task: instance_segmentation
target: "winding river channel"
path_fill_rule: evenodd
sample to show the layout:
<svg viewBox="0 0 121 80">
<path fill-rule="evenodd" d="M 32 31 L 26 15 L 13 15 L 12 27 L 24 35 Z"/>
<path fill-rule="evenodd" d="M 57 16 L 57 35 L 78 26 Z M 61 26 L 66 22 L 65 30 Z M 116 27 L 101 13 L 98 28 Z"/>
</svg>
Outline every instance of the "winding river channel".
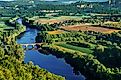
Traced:
<svg viewBox="0 0 121 80">
<path fill-rule="evenodd" d="M 85 77 L 84 76 L 80 74 L 81 75 L 75 75 L 75 74 L 72 67 L 68 64 L 66 63 L 64 59 L 56 58 L 55 56 L 51 55 L 47 55 L 43 54 L 36 50 L 26 50 L 25 53 L 25 60 L 24 58 L 25 63 L 29 63 L 27 62 L 32 61 L 34 65 L 36 65 L 40 66 L 40 67 L 45 69 L 50 72 L 54 73 L 54 74 L 62 76 L 66 78 L 66 80 L 85 80 Z M 37 36 L 37 32 L 39 32 L 35 29 L 27 28 L 27 31 L 21 35 L 22 36 L 17 39 L 17 43 L 22 44 L 22 43 L 24 44 L 28 43 L 27 44 L 31 43 L 35 43 L 35 37 Z"/>
</svg>

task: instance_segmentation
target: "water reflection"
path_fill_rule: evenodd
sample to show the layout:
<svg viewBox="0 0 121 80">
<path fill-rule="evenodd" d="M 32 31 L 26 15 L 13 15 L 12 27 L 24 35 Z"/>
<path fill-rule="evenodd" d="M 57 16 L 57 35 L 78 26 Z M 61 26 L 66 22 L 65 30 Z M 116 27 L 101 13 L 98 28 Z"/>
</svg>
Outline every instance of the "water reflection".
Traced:
<svg viewBox="0 0 121 80">
<path fill-rule="evenodd" d="M 39 52 L 38 51 L 28 50 L 27 52 L 26 50 L 25 59 L 25 63 L 29 63 L 27 62 L 32 61 L 34 65 L 38 65 L 42 68 L 43 68 L 49 71 L 58 75 L 60 75 L 64 77 L 66 77 L 67 80 L 85 80 L 84 76 L 80 74 L 81 75 L 75 75 L 75 74 L 72 67 L 68 64 L 67 65 L 64 59 L 56 58 L 55 56 L 51 55 L 46 55 Z"/>
<path fill-rule="evenodd" d="M 66 77 L 67 80 L 85 80 L 84 76 L 79 73 L 77 73 L 81 75 L 75 75 L 75 71 L 76 73 L 75 68 L 73 71 L 73 69 L 70 65 L 66 63 L 64 59 L 56 58 L 61 56 L 56 56 L 56 57 L 52 55 L 46 55 L 43 53 L 38 52 L 40 51 L 32 50 L 27 50 L 25 53 L 25 60 L 24 58 L 25 63 L 29 63 L 27 62 L 32 61 L 34 65 L 39 65 L 40 67 L 45 69 L 49 71 L 58 75 L 60 75 L 64 77 Z M 35 43 L 36 42 L 35 39 L 36 35 L 37 37 L 37 32 L 39 32 L 35 29 L 33 29 L 27 28 L 27 31 L 21 35 L 20 36 L 17 40 L 18 43 L 21 44 Z"/>
</svg>

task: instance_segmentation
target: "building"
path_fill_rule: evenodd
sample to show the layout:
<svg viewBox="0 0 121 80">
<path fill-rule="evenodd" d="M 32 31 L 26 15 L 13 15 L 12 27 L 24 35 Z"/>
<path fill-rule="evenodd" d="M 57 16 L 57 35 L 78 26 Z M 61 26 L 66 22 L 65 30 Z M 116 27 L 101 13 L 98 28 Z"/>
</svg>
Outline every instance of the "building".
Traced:
<svg viewBox="0 0 121 80">
<path fill-rule="evenodd" d="M 114 5 L 118 4 L 121 4 L 121 0 L 109 0 L 109 2 L 108 0 L 109 4 L 116 4 Z"/>
</svg>

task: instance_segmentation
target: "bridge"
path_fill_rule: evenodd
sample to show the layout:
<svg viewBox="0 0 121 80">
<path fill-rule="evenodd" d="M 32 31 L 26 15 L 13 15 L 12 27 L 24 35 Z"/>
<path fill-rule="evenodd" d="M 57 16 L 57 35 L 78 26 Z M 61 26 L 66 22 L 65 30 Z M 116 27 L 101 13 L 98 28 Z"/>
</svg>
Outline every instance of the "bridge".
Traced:
<svg viewBox="0 0 121 80">
<path fill-rule="evenodd" d="M 24 49 L 25 50 L 29 50 L 36 49 L 40 48 L 43 43 L 32 43 L 28 44 L 20 44 Z"/>
<path fill-rule="evenodd" d="M 31 44 L 27 43 L 29 44 L 18 44 L 22 46 L 24 50 L 36 50 L 40 49 L 43 44 L 46 44 L 44 43 L 29 43 Z M 10 47 L 11 46 L 13 45 L 4 45 L 5 50 L 6 49 Z"/>
</svg>

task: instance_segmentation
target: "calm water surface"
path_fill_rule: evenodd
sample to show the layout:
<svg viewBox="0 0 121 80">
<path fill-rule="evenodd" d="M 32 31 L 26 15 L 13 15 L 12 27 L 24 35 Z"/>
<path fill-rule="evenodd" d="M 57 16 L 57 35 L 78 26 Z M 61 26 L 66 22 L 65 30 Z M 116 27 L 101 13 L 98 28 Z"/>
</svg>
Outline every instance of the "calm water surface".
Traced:
<svg viewBox="0 0 121 80">
<path fill-rule="evenodd" d="M 56 56 L 50 55 L 45 55 L 41 53 L 36 50 L 28 50 L 26 51 L 25 52 L 25 60 L 24 58 L 25 63 L 29 63 L 27 62 L 32 61 L 34 65 L 39 65 L 40 67 L 45 69 L 55 74 L 60 75 L 67 78 L 65 79 L 68 80 L 85 80 L 85 77 L 84 76 L 80 74 L 81 75 L 76 75 L 73 73 L 73 69 L 70 65 L 66 63 L 64 59 L 60 59 L 55 57 Z M 28 28 L 27 30 L 28 31 L 21 35 L 21 38 L 18 39 L 17 42 L 20 44 L 31 43 L 35 43 L 35 38 L 37 35 L 37 31 L 36 29 L 32 29 Z"/>
</svg>

